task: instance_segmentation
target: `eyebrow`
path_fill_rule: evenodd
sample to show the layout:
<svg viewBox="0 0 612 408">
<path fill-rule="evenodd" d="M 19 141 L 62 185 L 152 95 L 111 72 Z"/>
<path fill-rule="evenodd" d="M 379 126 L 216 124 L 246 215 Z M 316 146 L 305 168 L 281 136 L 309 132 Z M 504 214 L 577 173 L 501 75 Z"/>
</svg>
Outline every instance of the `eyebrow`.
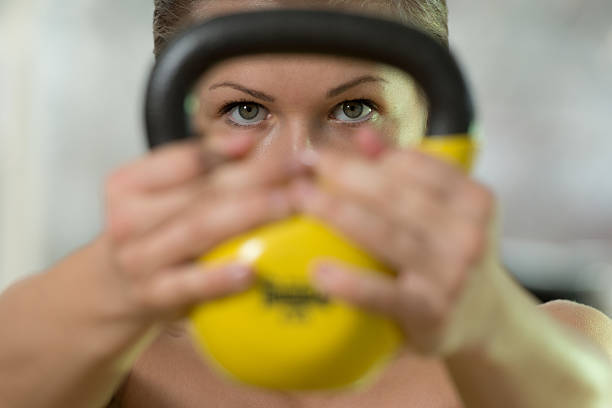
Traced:
<svg viewBox="0 0 612 408">
<path fill-rule="evenodd" d="M 337 96 L 342 93 L 349 89 L 361 84 L 371 82 L 388 82 L 382 78 L 369 75 L 365 75 L 354 79 L 339 86 L 334 88 L 330 89 L 327 94 L 327 98 L 331 98 Z"/>
<path fill-rule="evenodd" d="M 332 98 L 354 87 L 364 83 L 373 82 L 387 82 L 384 78 L 369 75 L 365 75 L 354 79 L 339 86 L 331 89 L 327 93 L 327 98 Z M 236 83 L 230 82 L 222 82 L 211 86 L 208 90 L 213 90 L 222 87 L 228 87 L 239 91 L 264 101 L 269 102 L 274 102 L 275 98 L 263 92 L 248 88 Z"/>
<path fill-rule="evenodd" d="M 232 88 L 264 101 L 269 102 L 274 102 L 275 98 L 260 91 L 255 90 L 247 88 L 241 85 L 231 82 L 222 82 L 224 83 L 213 84 L 208 90 L 213 90 L 222 87 L 227 87 Z"/>
</svg>

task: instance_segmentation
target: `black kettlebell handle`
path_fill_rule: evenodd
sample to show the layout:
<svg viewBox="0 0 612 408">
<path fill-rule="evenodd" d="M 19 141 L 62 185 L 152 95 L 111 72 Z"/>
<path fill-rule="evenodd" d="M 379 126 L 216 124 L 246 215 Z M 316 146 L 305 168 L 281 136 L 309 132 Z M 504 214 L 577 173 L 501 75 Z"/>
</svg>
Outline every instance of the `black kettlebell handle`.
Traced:
<svg viewBox="0 0 612 408">
<path fill-rule="evenodd" d="M 332 11 L 290 10 L 283 9 L 252 12 L 222 16 L 192 27 L 181 34 L 166 47 L 157 61 L 149 79 L 145 109 L 147 137 L 150 148 L 166 143 L 191 137 L 184 107 L 184 101 L 201 75 L 217 63 L 233 57 L 265 53 L 312 53 L 361 58 L 392 65 L 409 73 L 422 88 L 429 102 L 428 137 L 468 135 L 474 116 L 470 93 L 456 61 L 446 48 L 424 33 L 403 24 L 381 19 Z"/>
</svg>

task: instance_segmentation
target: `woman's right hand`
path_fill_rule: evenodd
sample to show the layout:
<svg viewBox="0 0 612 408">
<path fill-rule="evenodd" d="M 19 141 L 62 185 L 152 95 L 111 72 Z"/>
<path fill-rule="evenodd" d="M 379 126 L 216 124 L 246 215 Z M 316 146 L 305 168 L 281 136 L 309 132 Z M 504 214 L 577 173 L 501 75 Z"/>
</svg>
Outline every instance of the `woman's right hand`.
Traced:
<svg viewBox="0 0 612 408">
<path fill-rule="evenodd" d="M 245 137 L 206 148 L 194 142 L 184 142 L 161 148 L 113 173 L 106 183 L 106 224 L 100 238 L 70 255 L 46 271 L 14 284 L 0 295 L 0 324 L 3 330 L 0 340 L 0 407 L 98 407 L 106 405 L 142 351 L 168 322 L 180 317 L 193 305 L 246 288 L 253 277 L 247 267 L 239 265 L 206 271 L 194 260 L 222 241 L 236 234 L 289 215 L 290 207 L 284 192 L 284 185 L 295 167 L 282 158 L 262 160 L 250 154 L 256 142 Z"/>
<path fill-rule="evenodd" d="M 106 227 L 103 235 L 112 272 L 118 283 L 129 315 L 140 321 L 149 323 L 169 321 L 181 317 L 192 305 L 246 289 L 252 280 L 252 272 L 248 266 L 236 264 L 208 269 L 194 260 L 224 240 L 260 225 L 287 217 L 291 211 L 284 185 L 299 168 L 286 159 L 247 157 L 255 142 L 246 136 L 203 148 L 202 144 L 190 141 L 163 147 L 149 155 L 120 169 L 110 176 L 106 185 Z"/>
</svg>

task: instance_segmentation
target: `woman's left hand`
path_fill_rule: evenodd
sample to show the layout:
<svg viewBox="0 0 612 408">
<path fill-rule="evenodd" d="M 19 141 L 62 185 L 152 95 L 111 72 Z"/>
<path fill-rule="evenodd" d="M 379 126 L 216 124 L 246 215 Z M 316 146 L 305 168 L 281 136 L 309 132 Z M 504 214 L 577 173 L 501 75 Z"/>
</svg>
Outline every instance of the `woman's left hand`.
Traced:
<svg viewBox="0 0 612 408">
<path fill-rule="evenodd" d="M 501 270 L 497 261 L 494 227 L 495 203 L 493 195 L 487 188 L 471 179 L 459 168 L 413 149 L 383 151 L 373 159 L 363 155 L 327 151 L 320 153 L 312 166 L 316 177 L 312 179 L 301 179 L 292 186 L 294 199 L 299 210 L 320 218 L 398 272 L 395 278 L 380 274 L 360 273 L 350 266 L 324 261 L 315 270 L 314 285 L 328 295 L 391 317 L 398 323 L 406 336 L 408 344 L 427 354 L 449 354 L 481 340 L 489 331 L 496 304 L 493 276 Z"/>
</svg>

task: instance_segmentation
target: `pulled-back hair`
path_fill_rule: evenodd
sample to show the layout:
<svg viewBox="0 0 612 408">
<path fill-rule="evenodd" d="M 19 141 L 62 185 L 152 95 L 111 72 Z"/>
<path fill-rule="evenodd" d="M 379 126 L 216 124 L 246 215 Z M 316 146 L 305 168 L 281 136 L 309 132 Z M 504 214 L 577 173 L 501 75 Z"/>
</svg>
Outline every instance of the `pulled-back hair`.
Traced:
<svg viewBox="0 0 612 408">
<path fill-rule="evenodd" d="M 354 2 L 363 7 L 371 3 L 387 3 L 400 21 L 410 24 L 430 34 L 444 45 L 448 45 L 448 26 L 447 22 L 448 16 L 446 0 L 323 0 L 330 5 L 343 5 Z M 154 44 L 154 53 L 157 57 L 161 51 L 171 37 L 180 29 L 192 22 L 195 9 L 198 4 L 207 1 L 215 0 L 154 0 L 155 7 L 153 24 Z"/>
</svg>

